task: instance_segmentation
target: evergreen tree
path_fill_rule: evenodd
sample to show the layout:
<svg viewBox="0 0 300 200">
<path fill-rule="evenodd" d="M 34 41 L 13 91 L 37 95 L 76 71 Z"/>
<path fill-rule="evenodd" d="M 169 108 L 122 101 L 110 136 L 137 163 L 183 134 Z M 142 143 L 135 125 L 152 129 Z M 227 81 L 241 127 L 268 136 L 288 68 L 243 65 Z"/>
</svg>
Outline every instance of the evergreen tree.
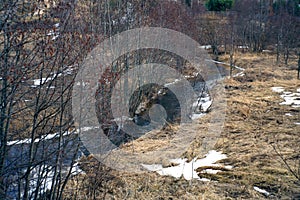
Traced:
<svg viewBox="0 0 300 200">
<path fill-rule="evenodd" d="M 231 8 L 233 4 L 233 0 L 209 0 L 206 2 L 206 6 L 209 11 L 226 11 L 226 10 Z"/>
</svg>

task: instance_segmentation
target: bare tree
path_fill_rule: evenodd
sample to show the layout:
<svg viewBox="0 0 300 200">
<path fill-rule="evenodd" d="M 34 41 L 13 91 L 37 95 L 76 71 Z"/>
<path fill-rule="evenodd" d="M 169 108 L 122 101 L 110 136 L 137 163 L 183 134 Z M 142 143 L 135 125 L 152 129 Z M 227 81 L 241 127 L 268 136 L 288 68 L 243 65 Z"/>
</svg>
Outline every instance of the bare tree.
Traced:
<svg viewBox="0 0 300 200">
<path fill-rule="evenodd" d="M 298 76 L 297 76 L 299 80 L 300 78 L 300 53 L 298 53 Z"/>
<path fill-rule="evenodd" d="M 1 107 L 0 130 L 1 141 L 0 146 L 0 187 L 0 198 L 29 199 L 47 198 L 54 199 L 60 199 L 67 181 L 71 174 L 73 165 L 78 155 L 79 144 L 77 136 L 72 129 L 72 120 L 70 103 L 73 80 L 80 61 L 90 47 L 86 34 L 74 30 L 72 26 L 74 17 L 74 2 L 69 2 L 67 9 L 62 14 L 57 12 L 63 4 L 58 3 L 56 7 L 43 8 L 43 12 L 39 12 L 39 3 L 33 4 L 26 1 L 20 0 L 16 1 L 6 1 L 1 5 L 0 54 L 1 72 L 0 70 Z M 51 15 L 56 13 L 56 18 L 51 18 Z"/>
</svg>

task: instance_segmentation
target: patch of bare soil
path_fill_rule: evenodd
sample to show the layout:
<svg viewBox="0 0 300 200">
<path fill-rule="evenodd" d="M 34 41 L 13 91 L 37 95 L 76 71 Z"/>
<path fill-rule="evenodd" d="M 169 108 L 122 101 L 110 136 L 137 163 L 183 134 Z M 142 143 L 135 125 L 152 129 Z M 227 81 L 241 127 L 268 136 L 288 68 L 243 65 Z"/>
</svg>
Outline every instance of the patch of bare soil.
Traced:
<svg viewBox="0 0 300 200">
<path fill-rule="evenodd" d="M 223 170 L 215 174 L 198 173 L 200 177 L 214 180 L 209 182 L 203 182 L 196 180 L 188 181 L 182 178 L 178 179 L 171 177 L 161 176 L 154 172 L 136 173 L 123 173 L 112 170 L 107 170 L 91 157 L 84 159 L 81 164 L 86 173 L 74 177 L 67 185 L 66 199 L 294 199 L 300 198 L 300 181 L 295 177 L 300 175 L 300 136 L 300 126 L 294 123 L 300 122 L 300 108 L 278 104 L 283 101 L 279 93 L 274 92 L 271 88 L 277 86 L 284 87 L 286 91 L 295 92 L 300 86 L 300 81 L 296 79 L 296 71 L 284 66 L 275 65 L 275 56 L 271 55 L 242 54 L 236 56 L 236 65 L 245 68 L 245 75 L 225 80 L 227 108 L 225 121 L 223 130 L 214 148 L 226 154 L 228 158 L 220 162 L 234 166 L 232 170 Z M 129 150 L 133 145 L 137 152 L 146 152 L 167 145 L 170 138 L 177 127 L 173 127 L 152 135 L 146 138 L 140 138 L 132 143 L 122 147 Z M 206 153 L 201 150 L 202 144 L 208 124 L 215 111 L 213 110 L 204 117 L 199 119 L 199 123 L 191 127 L 188 131 L 197 133 L 197 136 L 188 149 L 182 156 L 190 160 L 195 157 L 201 157 Z M 264 195 L 254 190 L 254 186 L 265 190 L 270 194 Z M 229 58 L 225 56 L 221 59 L 226 62 Z M 290 116 L 285 114 L 290 112 Z"/>
</svg>

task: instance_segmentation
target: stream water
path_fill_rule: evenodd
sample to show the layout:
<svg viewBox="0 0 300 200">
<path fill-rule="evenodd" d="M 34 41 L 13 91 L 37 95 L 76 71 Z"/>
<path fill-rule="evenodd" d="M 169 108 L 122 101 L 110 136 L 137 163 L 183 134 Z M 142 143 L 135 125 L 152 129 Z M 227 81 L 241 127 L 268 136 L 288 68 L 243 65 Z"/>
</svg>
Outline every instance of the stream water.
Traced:
<svg viewBox="0 0 300 200">
<path fill-rule="evenodd" d="M 5 162 L 5 180 L 7 190 L 6 193 L 9 199 L 17 199 L 22 196 L 25 185 L 25 175 L 29 165 L 31 172 L 30 177 L 30 183 L 29 194 L 33 195 L 38 189 L 38 193 L 41 194 L 51 189 L 54 173 L 59 171 L 62 173 L 58 176 L 62 181 L 67 175 L 72 166 L 71 173 L 77 173 L 78 169 L 75 161 L 83 155 L 82 149 L 78 134 L 73 133 L 64 135 L 60 138 L 56 137 L 49 139 L 41 139 L 33 143 L 33 159 L 30 160 L 29 151 L 30 153 L 30 144 L 27 140 L 11 142 L 8 147 Z"/>
</svg>

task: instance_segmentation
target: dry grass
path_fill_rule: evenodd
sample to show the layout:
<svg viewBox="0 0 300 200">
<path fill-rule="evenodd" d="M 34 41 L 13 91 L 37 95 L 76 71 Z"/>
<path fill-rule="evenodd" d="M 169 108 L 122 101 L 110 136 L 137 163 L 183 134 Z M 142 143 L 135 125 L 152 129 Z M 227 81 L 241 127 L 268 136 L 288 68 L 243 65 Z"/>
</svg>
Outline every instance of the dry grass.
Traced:
<svg viewBox="0 0 300 200">
<path fill-rule="evenodd" d="M 299 122 L 300 118 L 299 113 L 300 109 L 289 106 L 282 106 L 278 104 L 283 101 L 278 94 L 272 91 L 270 87 L 279 86 L 285 87 L 287 91 L 296 92 L 296 88 L 300 88 L 300 81 L 296 79 L 296 71 L 283 66 L 279 67 L 270 65 L 275 58 L 271 56 L 267 57 L 260 57 L 253 55 L 247 55 L 237 59 L 241 60 L 239 64 L 246 68 L 245 76 L 236 78 L 225 83 L 236 87 L 233 89 L 229 89 L 227 98 L 228 108 L 226 121 L 222 139 L 223 141 L 218 144 L 218 148 L 228 154 L 227 162 L 234 164 L 235 169 L 231 172 L 226 172 L 217 174 L 217 180 L 227 177 L 227 181 L 232 183 L 232 177 L 236 177 L 237 182 L 247 185 L 259 186 L 274 194 L 278 198 L 292 195 L 300 191 L 299 184 L 294 176 L 292 175 L 274 150 L 275 146 L 291 166 L 299 159 L 299 147 L 300 139 L 299 135 L 300 127 L 293 122 Z M 286 116 L 285 113 L 292 113 L 293 117 Z M 246 84 L 251 87 L 242 87 Z"/>
<path fill-rule="evenodd" d="M 163 177 L 153 172 L 146 172 L 142 174 L 122 173 L 112 170 L 108 172 L 112 178 L 105 182 L 105 186 L 97 186 L 97 199 L 201 199 L 290 199 L 300 194 L 300 183 L 292 174 L 275 151 L 274 146 L 292 168 L 296 169 L 294 163 L 300 159 L 299 150 L 300 139 L 299 135 L 300 129 L 299 125 L 295 125 L 294 122 L 300 122 L 300 109 L 279 105 L 282 100 L 279 95 L 270 89 L 274 86 L 282 86 L 288 91 L 296 92 L 296 88 L 300 88 L 300 81 L 296 79 L 296 71 L 284 66 L 274 65 L 275 55 L 262 56 L 254 54 L 237 55 L 237 65 L 246 68 L 244 76 L 225 80 L 227 105 L 226 118 L 223 131 L 214 148 L 227 154 L 228 158 L 220 162 L 224 164 L 233 166 L 233 170 L 224 170 L 216 174 L 199 173 L 201 177 L 210 179 L 217 182 L 186 181 L 182 178 Z M 188 131 L 197 131 L 197 136 L 189 148 L 182 156 L 192 160 L 195 156 L 202 157 L 204 152 L 201 152 L 202 141 L 205 135 L 203 133 L 207 127 L 214 110 L 199 120 L 199 124 L 192 126 Z M 150 151 L 162 145 L 168 145 L 168 137 L 158 137 L 141 138 L 128 145 L 124 145 L 124 149 L 134 147 L 135 151 L 143 152 Z M 85 181 L 96 172 L 89 173 L 75 177 L 69 184 L 70 189 L 74 183 L 78 186 L 77 199 L 86 199 L 88 192 L 82 188 L 92 183 Z M 267 197 L 255 191 L 254 186 L 267 190 L 271 195 Z M 169 135 L 173 132 L 169 130 L 169 133 L 163 132 L 152 134 L 163 135 Z M 73 191 L 66 194 L 66 199 L 72 199 Z M 292 117 L 284 115 L 292 112 Z M 90 167 L 95 166 L 95 162 L 89 164 Z M 226 61 L 227 57 L 221 58 Z"/>
</svg>

